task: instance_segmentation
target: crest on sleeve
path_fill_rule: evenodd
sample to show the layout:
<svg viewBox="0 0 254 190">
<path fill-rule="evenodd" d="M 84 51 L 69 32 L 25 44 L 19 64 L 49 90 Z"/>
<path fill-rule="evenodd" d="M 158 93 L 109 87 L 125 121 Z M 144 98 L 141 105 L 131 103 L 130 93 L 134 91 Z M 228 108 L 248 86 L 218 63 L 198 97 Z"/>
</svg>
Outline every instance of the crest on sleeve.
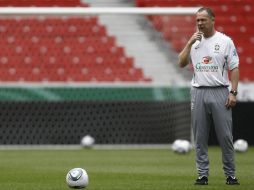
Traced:
<svg viewBox="0 0 254 190">
<path fill-rule="evenodd" d="M 233 51 L 233 56 L 238 56 L 237 51 L 235 48 Z"/>
</svg>

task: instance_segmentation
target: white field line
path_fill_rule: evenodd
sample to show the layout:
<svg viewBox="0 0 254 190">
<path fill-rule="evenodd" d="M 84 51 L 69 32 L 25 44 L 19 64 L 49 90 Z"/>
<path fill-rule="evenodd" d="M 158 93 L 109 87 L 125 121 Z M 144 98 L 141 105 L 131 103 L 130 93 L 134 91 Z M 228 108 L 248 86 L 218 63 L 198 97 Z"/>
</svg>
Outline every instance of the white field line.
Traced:
<svg viewBox="0 0 254 190">
<path fill-rule="evenodd" d="M 171 149 L 171 145 L 169 144 L 102 144 L 100 145 L 95 145 L 90 149 L 101 150 L 126 150 L 131 149 L 129 150 L 136 149 L 166 149 L 170 150 Z M 80 145 L 0 145 L 0 150 L 78 150 L 87 149 L 85 148 L 84 148 Z"/>
</svg>

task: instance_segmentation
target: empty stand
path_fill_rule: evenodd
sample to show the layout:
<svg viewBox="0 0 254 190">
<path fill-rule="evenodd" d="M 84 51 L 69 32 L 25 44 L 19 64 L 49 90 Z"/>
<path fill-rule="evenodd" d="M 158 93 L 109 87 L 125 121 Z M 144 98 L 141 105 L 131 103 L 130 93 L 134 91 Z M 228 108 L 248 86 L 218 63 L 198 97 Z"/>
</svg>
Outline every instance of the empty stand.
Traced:
<svg viewBox="0 0 254 190">
<path fill-rule="evenodd" d="M 70 17 L 47 17 L 43 16 L 37 17 L 4 17 L 0 18 L 0 46 L 1 50 L 0 55 L 0 81 L 5 82 L 25 81 L 32 82 L 48 81 L 59 82 L 71 81 L 78 82 L 95 81 L 102 82 L 121 81 L 132 82 L 138 81 L 149 82 L 150 78 L 145 77 L 141 68 L 136 68 L 134 64 L 134 59 L 126 56 L 123 47 L 118 46 L 114 36 L 109 36 L 105 27 L 98 22 L 98 17 L 94 16 Z M 38 6 L 43 7 L 52 6 L 69 7 L 80 6 L 88 6 L 88 4 L 81 3 L 80 0 L 72 0 L 67 1 L 57 0 L 53 1 L 45 0 L 30 1 L 30 0 L 15 1 L 11 0 L 0 0 L 0 6 L 16 6 L 20 7 L 31 6 Z"/>
<path fill-rule="evenodd" d="M 210 7 L 214 10 L 216 17 L 215 22 L 215 26 L 217 30 L 226 34 L 230 36 L 233 40 L 236 46 L 240 59 L 240 80 L 245 81 L 254 81 L 254 56 L 253 54 L 254 50 L 253 46 L 254 42 L 254 31 L 253 27 L 254 21 L 252 14 L 254 10 L 254 1 L 250 0 L 234 0 L 230 1 L 226 0 L 213 0 L 209 1 L 193 0 L 184 0 L 180 1 L 174 0 L 136 0 L 136 5 L 143 7 L 151 7 L 155 6 L 160 7 L 197 7 L 206 6 Z M 177 52 L 181 51 L 184 46 L 189 38 L 195 30 L 195 16 L 185 15 L 187 16 L 179 16 L 152 16 L 148 17 L 151 21 L 156 29 L 161 32 L 163 37 L 172 44 L 172 46 L 175 50 Z"/>
</svg>

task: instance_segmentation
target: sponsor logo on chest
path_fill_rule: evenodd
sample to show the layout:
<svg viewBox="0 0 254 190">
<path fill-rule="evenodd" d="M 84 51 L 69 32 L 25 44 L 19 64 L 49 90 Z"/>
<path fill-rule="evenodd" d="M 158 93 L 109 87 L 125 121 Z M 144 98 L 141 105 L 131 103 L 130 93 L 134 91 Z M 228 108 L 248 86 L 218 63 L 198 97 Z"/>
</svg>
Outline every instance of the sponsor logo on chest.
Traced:
<svg viewBox="0 0 254 190">
<path fill-rule="evenodd" d="M 201 62 L 196 64 L 195 67 L 195 71 L 198 72 L 217 72 L 218 70 L 218 65 L 215 65 L 213 62 L 212 57 L 208 56 L 204 56 L 206 57 L 203 57 Z"/>
</svg>

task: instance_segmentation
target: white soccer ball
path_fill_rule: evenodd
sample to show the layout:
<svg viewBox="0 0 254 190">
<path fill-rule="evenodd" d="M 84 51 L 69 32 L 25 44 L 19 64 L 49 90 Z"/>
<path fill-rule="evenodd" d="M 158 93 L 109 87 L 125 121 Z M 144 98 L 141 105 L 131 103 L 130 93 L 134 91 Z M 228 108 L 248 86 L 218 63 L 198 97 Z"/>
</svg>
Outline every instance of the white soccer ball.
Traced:
<svg viewBox="0 0 254 190">
<path fill-rule="evenodd" d="M 88 135 L 84 136 L 81 140 L 81 146 L 85 148 L 92 148 L 93 144 L 94 146 L 95 140 L 92 136 Z"/>
<path fill-rule="evenodd" d="M 66 178 L 67 185 L 71 188 L 79 189 L 84 188 L 86 188 L 88 185 L 89 181 L 87 172 L 83 169 L 81 168 L 74 168 L 72 169 L 67 173 Z"/>
<path fill-rule="evenodd" d="M 185 140 L 178 139 L 174 141 L 171 148 L 172 148 L 173 151 L 180 154 L 185 154 L 189 152 L 190 152 L 190 151 L 192 148 L 191 143 L 189 141 Z"/>
<path fill-rule="evenodd" d="M 182 140 L 178 139 L 174 141 L 171 147 L 171 148 L 174 152 L 177 151 L 178 147 L 179 149 L 180 141 Z"/>
<path fill-rule="evenodd" d="M 242 139 L 239 139 L 234 142 L 234 147 L 235 151 L 239 152 L 243 152 L 247 151 L 248 147 L 248 144 L 246 140 Z"/>
</svg>

